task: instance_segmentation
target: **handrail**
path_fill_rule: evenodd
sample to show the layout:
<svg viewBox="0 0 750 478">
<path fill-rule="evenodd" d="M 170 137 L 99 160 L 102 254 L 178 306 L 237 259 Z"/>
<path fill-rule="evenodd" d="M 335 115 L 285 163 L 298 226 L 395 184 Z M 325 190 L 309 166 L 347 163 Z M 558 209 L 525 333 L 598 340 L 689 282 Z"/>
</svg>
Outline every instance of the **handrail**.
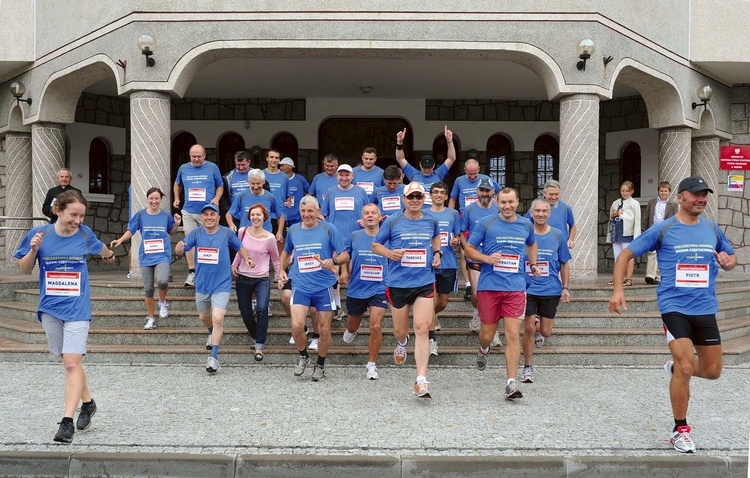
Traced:
<svg viewBox="0 0 750 478">
<path fill-rule="evenodd" d="M 17 221 L 43 221 L 49 224 L 49 218 L 45 217 L 26 217 L 4 216 L 0 216 L 0 221 L 16 220 Z M 15 226 L 0 226 L 0 231 L 5 230 L 27 230 L 31 228 L 27 226 L 25 227 Z"/>
</svg>

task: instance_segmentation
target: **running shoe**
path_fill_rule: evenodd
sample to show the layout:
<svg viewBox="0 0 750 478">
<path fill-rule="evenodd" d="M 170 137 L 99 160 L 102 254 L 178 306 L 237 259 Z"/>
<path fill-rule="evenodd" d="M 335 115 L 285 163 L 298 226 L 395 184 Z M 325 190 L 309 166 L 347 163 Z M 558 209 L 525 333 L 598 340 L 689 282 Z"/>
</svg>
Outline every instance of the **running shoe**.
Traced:
<svg viewBox="0 0 750 478">
<path fill-rule="evenodd" d="M 291 336 L 289 340 L 289 344 L 291 345 L 295 345 L 295 341 L 293 336 Z M 305 324 L 304 332 L 305 330 L 305 335 L 309 334 L 308 333 L 308 328 Z"/>
<path fill-rule="evenodd" d="M 513 400 L 518 398 L 522 398 L 523 396 L 516 383 L 515 379 L 511 379 L 507 384 L 505 390 L 505 400 Z"/>
<path fill-rule="evenodd" d="M 477 353 L 476 364 L 477 369 L 481 371 L 485 370 L 487 365 L 488 360 L 488 356 L 490 352 L 489 349 L 486 354 L 482 354 L 481 350 Z"/>
<path fill-rule="evenodd" d="M 691 426 L 678 426 L 672 433 L 670 441 L 676 451 L 683 453 L 693 453 L 696 451 L 696 447 L 690 436 Z"/>
<path fill-rule="evenodd" d="M 475 310 L 472 318 L 468 326 L 470 331 L 475 332 L 479 332 L 481 328 L 481 322 L 479 314 L 477 310 Z"/>
<path fill-rule="evenodd" d="M 254 312 L 255 314 L 257 305 L 257 301 L 256 299 L 252 299 L 251 302 L 251 307 L 253 312 Z"/>
<path fill-rule="evenodd" d="M 294 373 L 295 376 L 299 376 L 303 375 L 306 369 L 306 368 L 310 361 L 310 357 L 308 356 L 299 356 L 298 364 L 295 368 Z"/>
<path fill-rule="evenodd" d="M 156 328 L 156 321 L 154 317 L 146 316 L 146 323 L 144 326 L 144 330 L 152 330 Z"/>
<path fill-rule="evenodd" d="M 490 345 L 493 346 L 502 346 L 504 345 L 502 340 L 499 335 L 499 331 L 498 333 L 497 330 Z"/>
<path fill-rule="evenodd" d="M 206 371 L 211 374 L 213 374 L 217 372 L 219 368 L 219 364 L 217 359 L 211 356 L 209 356 L 206 363 Z"/>
<path fill-rule="evenodd" d="M 131 279 L 132 275 L 132 271 L 130 270 L 129 270 L 126 275 L 127 280 L 128 279 Z"/>
<path fill-rule="evenodd" d="M 194 287 L 195 285 L 195 272 L 189 272 L 184 283 L 184 286 L 190 287 Z"/>
<path fill-rule="evenodd" d="M 169 309 L 168 311 L 169 304 L 165 301 L 160 301 L 158 302 L 159 308 L 159 317 L 163 319 L 163 318 L 167 318 L 169 315 Z"/>
<path fill-rule="evenodd" d="M 267 311 L 267 316 L 268 318 L 272 318 L 273 316 L 270 306 L 270 304 Z"/>
<path fill-rule="evenodd" d="M 308 348 L 310 350 L 317 351 L 319 348 L 319 338 L 311 338 L 310 341 Z"/>
<path fill-rule="evenodd" d="M 378 374 L 378 370 L 375 364 L 368 364 L 366 365 L 367 373 L 367 379 L 372 380 L 378 380 L 379 376 Z"/>
<path fill-rule="evenodd" d="M 348 319 L 347 318 L 347 314 L 343 307 L 338 307 L 335 313 L 334 319 L 339 321 Z"/>
<path fill-rule="evenodd" d="M 438 345 L 435 339 L 430 339 L 429 343 L 430 351 L 430 355 L 433 356 L 438 356 Z"/>
<path fill-rule="evenodd" d="M 56 442 L 68 443 L 72 442 L 75 430 L 74 425 L 72 421 L 62 421 L 58 423 L 60 426 L 54 438 L 55 443 Z"/>
<path fill-rule="evenodd" d="M 91 419 L 97 411 L 97 407 L 95 402 L 92 397 L 90 404 L 83 403 L 79 409 L 79 414 L 76 423 L 76 428 L 79 430 L 83 430 L 88 429 L 91 424 Z"/>
<path fill-rule="evenodd" d="M 213 335 L 209 334 L 206 343 L 206 350 L 212 350 L 212 336 Z"/>
<path fill-rule="evenodd" d="M 312 377 L 312 381 L 321 381 L 325 379 L 325 367 L 316 363 L 315 362 Z"/>
<path fill-rule="evenodd" d="M 469 301 L 471 299 L 472 291 L 471 287 L 470 286 L 466 286 L 465 288 L 465 292 L 464 293 L 463 298 L 465 301 Z"/>
<path fill-rule="evenodd" d="M 436 315 L 435 322 L 435 331 L 440 331 L 442 327 L 437 316 Z"/>
<path fill-rule="evenodd" d="M 343 334 L 343 339 L 344 343 L 349 344 L 351 344 L 354 340 L 358 333 L 354 332 L 350 332 L 346 329 Z"/>
<path fill-rule="evenodd" d="M 428 380 L 414 383 L 414 394 L 419 398 L 423 398 L 428 399 L 432 398 L 432 397 Z"/>
<path fill-rule="evenodd" d="M 398 344 L 394 351 L 393 355 L 395 364 L 400 366 L 404 364 L 407 358 L 407 351 L 405 346 Z M 407 343 L 408 345 L 408 340 Z"/>
<path fill-rule="evenodd" d="M 544 345 L 545 339 L 543 335 L 539 332 L 535 332 L 534 339 L 534 344 L 536 348 L 540 348 Z"/>
<path fill-rule="evenodd" d="M 534 379 L 534 371 L 533 366 L 524 366 L 523 374 L 521 380 L 521 382 L 526 383 L 533 383 Z"/>
<path fill-rule="evenodd" d="M 664 371 L 667 376 L 671 378 L 673 376 L 674 370 L 674 361 L 672 360 L 668 360 L 664 363 L 663 367 Z"/>
</svg>

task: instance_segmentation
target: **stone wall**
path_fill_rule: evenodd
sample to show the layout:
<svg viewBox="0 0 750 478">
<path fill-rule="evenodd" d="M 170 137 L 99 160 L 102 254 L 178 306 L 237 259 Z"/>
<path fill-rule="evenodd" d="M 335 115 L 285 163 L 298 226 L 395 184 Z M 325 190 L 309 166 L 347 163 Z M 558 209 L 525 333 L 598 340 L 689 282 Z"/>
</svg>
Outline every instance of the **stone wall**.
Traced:
<svg viewBox="0 0 750 478">
<path fill-rule="evenodd" d="M 199 98 L 181 99 L 172 99 L 171 115 L 173 120 L 265 120 L 288 121 L 304 121 L 306 117 L 306 99 L 273 99 L 243 98 L 234 99 L 226 98 L 217 99 L 213 98 Z"/>
<path fill-rule="evenodd" d="M 718 175 L 719 179 L 718 189 L 719 199 L 718 203 L 719 211 L 718 221 L 728 238 L 735 247 L 738 258 L 738 266 L 735 270 L 739 272 L 750 273 L 750 190 L 750 182 L 746 174 L 744 191 L 740 193 L 727 191 L 728 171 L 720 171 Z M 732 130 L 733 136 L 730 143 L 722 142 L 722 146 L 730 144 L 735 145 L 750 145 L 750 84 L 733 86 L 732 95 Z"/>
<path fill-rule="evenodd" d="M 6 161 L 5 142 L 3 139 L 0 143 L 0 216 L 4 216 L 6 208 L 6 196 L 7 192 L 6 173 L 7 162 Z M 6 238 L 6 234 L 2 233 L 0 236 L 0 257 L 5 257 Z M 0 225 L 6 226 L 6 221 L 0 221 Z"/>
</svg>

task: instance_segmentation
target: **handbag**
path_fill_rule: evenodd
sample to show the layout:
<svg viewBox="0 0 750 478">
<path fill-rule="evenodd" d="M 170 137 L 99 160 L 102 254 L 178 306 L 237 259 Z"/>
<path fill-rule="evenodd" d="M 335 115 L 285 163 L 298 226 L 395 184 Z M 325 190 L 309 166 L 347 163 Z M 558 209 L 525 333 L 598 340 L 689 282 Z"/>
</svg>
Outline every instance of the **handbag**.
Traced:
<svg viewBox="0 0 750 478">
<path fill-rule="evenodd" d="M 615 243 L 619 241 L 624 235 L 624 222 L 621 216 L 618 216 L 612 220 L 610 224 L 610 235 L 611 243 Z M 622 210 L 623 206 L 623 201 L 621 201 L 619 205 L 618 210 Z"/>
</svg>

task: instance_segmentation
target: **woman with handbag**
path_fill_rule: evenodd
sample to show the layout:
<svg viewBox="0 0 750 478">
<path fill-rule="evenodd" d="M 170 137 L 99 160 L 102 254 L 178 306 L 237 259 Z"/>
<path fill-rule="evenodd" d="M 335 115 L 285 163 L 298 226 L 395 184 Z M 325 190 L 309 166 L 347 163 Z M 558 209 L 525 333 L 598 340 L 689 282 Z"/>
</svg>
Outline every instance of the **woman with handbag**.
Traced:
<svg viewBox="0 0 750 478">
<path fill-rule="evenodd" d="M 624 181 L 620 187 L 621 198 L 613 202 L 610 208 L 610 223 L 606 240 L 613 245 L 614 259 L 616 262 L 621 251 L 627 248 L 631 241 L 641 233 L 641 212 L 640 203 L 631 197 L 634 191 L 634 186 L 632 182 L 628 181 Z M 626 286 L 632 286 L 632 278 L 635 264 L 633 259 L 628 264 L 626 278 L 623 283 Z M 613 281 L 609 281 L 608 285 L 613 285 Z"/>
</svg>

